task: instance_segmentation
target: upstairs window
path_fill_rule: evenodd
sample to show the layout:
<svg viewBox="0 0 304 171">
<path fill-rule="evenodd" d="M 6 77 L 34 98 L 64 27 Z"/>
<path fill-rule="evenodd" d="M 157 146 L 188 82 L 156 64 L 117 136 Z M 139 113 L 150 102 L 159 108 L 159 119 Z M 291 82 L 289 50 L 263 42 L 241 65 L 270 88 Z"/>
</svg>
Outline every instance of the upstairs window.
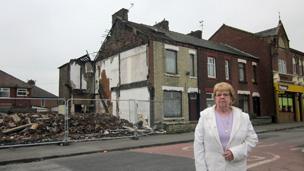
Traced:
<svg viewBox="0 0 304 171">
<path fill-rule="evenodd" d="M 242 62 L 238 63 L 238 67 L 239 79 L 240 82 L 246 82 L 246 75 L 245 70 L 246 72 L 245 67 L 245 63 L 240 63 Z"/>
<path fill-rule="evenodd" d="M 302 60 L 299 60 L 298 66 L 299 70 L 299 75 L 303 75 L 302 64 Z"/>
<path fill-rule="evenodd" d="M 10 88 L 0 88 L 0 97 L 10 97 Z"/>
<path fill-rule="evenodd" d="M 208 57 L 207 67 L 208 69 L 208 77 L 211 78 L 216 78 L 216 67 L 215 58 L 211 57 Z"/>
<path fill-rule="evenodd" d="M 195 77 L 196 75 L 196 58 L 195 54 L 190 54 L 190 61 L 189 65 L 190 63 L 189 69 L 190 67 L 190 76 L 191 76 Z"/>
<path fill-rule="evenodd" d="M 177 51 L 168 49 L 166 49 L 165 54 L 165 69 L 166 73 L 173 74 L 177 74 Z"/>
<path fill-rule="evenodd" d="M 229 66 L 229 61 L 227 60 L 225 60 L 225 79 L 228 80 L 230 79 L 230 75 Z"/>
<path fill-rule="evenodd" d="M 252 65 L 253 73 L 252 78 L 252 82 L 255 83 L 257 82 L 257 66 L 256 65 Z"/>
<path fill-rule="evenodd" d="M 286 63 L 286 61 L 282 59 L 278 59 L 278 67 L 279 73 L 286 74 L 287 74 Z"/>
<path fill-rule="evenodd" d="M 17 96 L 27 96 L 27 89 L 23 89 L 19 88 L 17 90 Z"/>
<path fill-rule="evenodd" d="M 297 69 L 297 63 L 295 58 L 293 56 L 292 60 L 293 64 L 293 74 L 297 74 L 296 67 Z"/>
</svg>

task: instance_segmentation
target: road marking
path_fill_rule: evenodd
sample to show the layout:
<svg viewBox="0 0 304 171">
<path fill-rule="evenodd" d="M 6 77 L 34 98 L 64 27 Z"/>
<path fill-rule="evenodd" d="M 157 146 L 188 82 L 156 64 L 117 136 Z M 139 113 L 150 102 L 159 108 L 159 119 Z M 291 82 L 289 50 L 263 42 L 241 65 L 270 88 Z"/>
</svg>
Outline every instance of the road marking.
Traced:
<svg viewBox="0 0 304 171">
<path fill-rule="evenodd" d="M 273 143 L 271 144 L 259 145 L 256 147 L 268 147 L 277 145 L 279 143 Z"/>
<path fill-rule="evenodd" d="M 295 148 L 291 148 L 290 151 L 295 151 L 302 150 L 302 148 L 296 147 Z"/>
<path fill-rule="evenodd" d="M 190 151 L 194 148 L 191 146 L 185 146 L 187 147 L 183 147 L 182 150 L 185 151 Z"/>
<path fill-rule="evenodd" d="M 251 168 L 265 164 L 278 160 L 280 157 L 281 156 L 273 154 L 271 153 L 267 153 L 273 156 L 271 159 L 269 159 L 255 163 L 248 165 L 247 169 L 248 167 L 248 169 Z"/>
<path fill-rule="evenodd" d="M 252 162 L 250 161 L 256 161 L 263 160 L 267 157 L 257 156 L 252 155 L 248 158 L 248 161 Z"/>
</svg>

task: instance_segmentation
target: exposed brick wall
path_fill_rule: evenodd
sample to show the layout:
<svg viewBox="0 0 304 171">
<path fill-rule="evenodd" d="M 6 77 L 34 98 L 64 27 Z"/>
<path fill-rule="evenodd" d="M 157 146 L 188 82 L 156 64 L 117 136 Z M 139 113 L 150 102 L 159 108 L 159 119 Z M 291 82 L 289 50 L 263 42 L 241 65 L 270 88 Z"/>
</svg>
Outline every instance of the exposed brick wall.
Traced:
<svg viewBox="0 0 304 171">
<path fill-rule="evenodd" d="M 142 35 L 138 32 L 132 28 L 128 26 L 118 19 L 117 22 L 113 25 L 111 33 L 111 35 L 107 37 L 100 50 L 101 54 L 100 54 L 102 57 L 99 56 L 98 58 L 107 57 L 109 57 L 120 52 L 148 43 L 147 39 Z"/>
</svg>

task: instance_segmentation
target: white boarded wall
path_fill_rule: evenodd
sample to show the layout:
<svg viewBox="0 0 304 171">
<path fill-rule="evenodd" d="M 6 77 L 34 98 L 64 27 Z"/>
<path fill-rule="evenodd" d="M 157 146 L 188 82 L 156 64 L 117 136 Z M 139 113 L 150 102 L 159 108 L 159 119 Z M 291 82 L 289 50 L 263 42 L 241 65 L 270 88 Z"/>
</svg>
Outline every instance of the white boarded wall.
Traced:
<svg viewBox="0 0 304 171">
<path fill-rule="evenodd" d="M 121 84 L 128 84 L 134 82 L 142 81 L 147 80 L 148 71 L 147 58 L 147 52 L 146 54 L 147 49 L 147 45 L 143 45 L 121 53 L 121 60 L 120 64 L 121 70 Z"/>
</svg>

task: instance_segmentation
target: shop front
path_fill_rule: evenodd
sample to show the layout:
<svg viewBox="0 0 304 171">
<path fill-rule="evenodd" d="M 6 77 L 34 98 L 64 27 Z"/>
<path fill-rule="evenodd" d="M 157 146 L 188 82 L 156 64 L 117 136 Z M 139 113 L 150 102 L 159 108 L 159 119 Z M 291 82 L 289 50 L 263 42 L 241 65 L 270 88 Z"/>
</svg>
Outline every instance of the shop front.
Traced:
<svg viewBox="0 0 304 171">
<path fill-rule="evenodd" d="M 304 99 L 303 101 L 304 95 L 304 87 L 302 86 L 290 84 L 282 83 L 274 83 L 275 90 L 276 112 L 276 118 L 277 122 L 281 123 L 284 122 L 298 122 L 303 121 L 304 111 Z"/>
</svg>

